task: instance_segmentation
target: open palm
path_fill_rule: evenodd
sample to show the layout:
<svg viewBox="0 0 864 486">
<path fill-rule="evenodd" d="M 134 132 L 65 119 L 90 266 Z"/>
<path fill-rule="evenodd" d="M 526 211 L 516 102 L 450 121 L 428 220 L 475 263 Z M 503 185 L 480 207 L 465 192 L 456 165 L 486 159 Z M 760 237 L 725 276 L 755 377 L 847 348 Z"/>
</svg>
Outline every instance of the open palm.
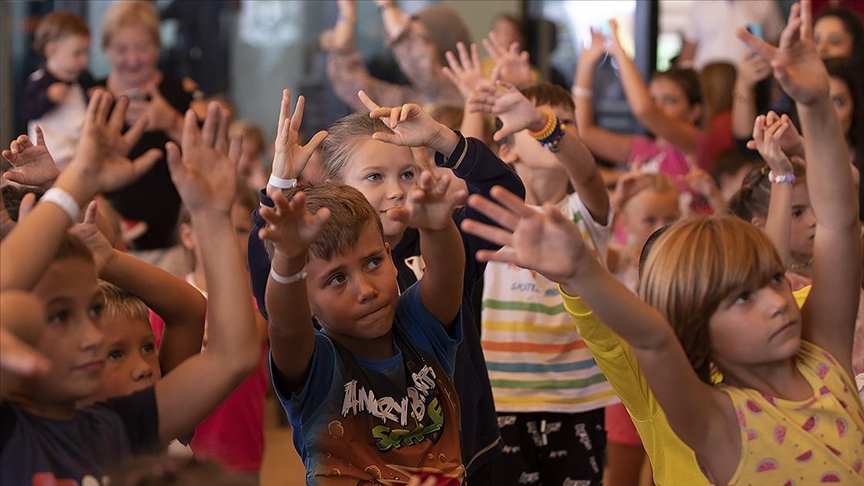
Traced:
<svg viewBox="0 0 864 486">
<path fill-rule="evenodd" d="M 25 134 L 12 141 L 8 150 L 3 150 L 2 155 L 15 169 L 2 174 L 5 179 L 21 184 L 40 187 L 47 189 L 52 184 L 60 172 L 47 148 L 41 127 L 35 125 L 36 139 L 36 145 Z"/>
<path fill-rule="evenodd" d="M 420 176 L 418 184 L 408 194 L 404 206 L 391 208 L 388 212 L 388 216 L 411 227 L 419 229 L 440 230 L 451 224 L 454 210 L 459 201 L 464 199 L 466 194 L 464 189 L 448 192 L 451 179 L 443 176 L 436 178 L 431 171 L 423 171 Z"/>
<path fill-rule="evenodd" d="M 301 257 L 317 239 L 330 215 L 329 208 L 320 208 L 317 213 L 313 214 L 306 209 L 305 200 L 305 194 L 299 190 L 289 202 L 281 192 L 275 193 L 273 199 L 274 204 L 273 208 L 265 207 L 260 208 L 260 214 L 267 223 L 259 232 L 259 238 L 272 242 L 276 251 L 289 258 Z"/>
<path fill-rule="evenodd" d="M 478 195 L 473 195 L 468 199 L 469 206 L 484 214 L 501 227 L 494 226 L 469 219 L 463 222 L 462 227 L 464 231 L 502 246 L 500 251 L 482 250 L 476 254 L 479 261 L 494 261 L 513 264 L 523 268 L 536 271 L 554 282 L 565 283 L 573 279 L 578 272 L 581 261 L 586 258 L 592 258 L 575 224 L 567 219 L 552 205 L 545 205 L 541 212 L 529 207 L 518 196 L 498 186 L 492 189 L 491 194 L 499 204 Z"/>
<path fill-rule="evenodd" d="M 277 130 L 277 134 L 274 146 L 274 157 L 272 167 L 272 173 L 278 177 L 286 179 L 297 179 L 307 164 L 314 152 L 327 136 L 327 131 L 318 131 L 306 146 L 299 144 L 300 136 L 299 131 L 301 126 L 305 107 L 305 98 L 300 96 L 292 116 L 291 113 L 291 95 L 290 90 L 283 90 Z"/>
</svg>

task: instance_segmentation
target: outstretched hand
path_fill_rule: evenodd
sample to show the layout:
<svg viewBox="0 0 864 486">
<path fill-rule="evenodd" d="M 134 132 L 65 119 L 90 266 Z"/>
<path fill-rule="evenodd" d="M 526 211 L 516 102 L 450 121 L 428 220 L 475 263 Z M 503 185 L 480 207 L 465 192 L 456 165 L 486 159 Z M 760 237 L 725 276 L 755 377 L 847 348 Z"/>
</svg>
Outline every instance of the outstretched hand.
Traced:
<svg viewBox="0 0 864 486">
<path fill-rule="evenodd" d="M 469 99 L 476 89 L 483 84 L 490 82 L 484 76 L 478 48 L 476 44 L 472 43 L 470 47 L 470 54 L 464 43 L 458 42 L 457 47 L 459 59 L 449 50 L 445 54 L 449 67 L 443 67 L 442 71 L 445 75 L 459 90 L 464 99 Z"/>
<path fill-rule="evenodd" d="M 81 171 L 84 180 L 94 185 L 95 193 L 114 191 L 126 186 L 151 169 L 163 153 L 157 149 L 151 149 L 131 162 L 127 157 L 128 150 L 140 136 L 147 121 L 146 117 L 140 118 L 125 134 L 121 134 L 125 115 L 129 102 L 126 97 L 120 97 L 111 111 L 112 95 L 105 90 L 95 90 L 88 105 L 81 137 L 76 153 L 68 168 Z"/>
<path fill-rule="evenodd" d="M 330 209 L 322 208 L 313 214 L 306 209 L 305 200 L 305 193 L 299 190 L 289 202 L 281 192 L 275 193 L 273 197 L 274 207 L 264 207 L 260 208 L 260 214 L 267 224 L 259 230 L 259 237 L 263 240 L 267 240 L 273 243 L 275 250 L 287 258 L 297 258 L 305 254 L 308 249 L 317 239 L 330 216 Z"/>
<path fill-rule="evenodd" d="M 228 155 L 229 151 L 236 154 L 239 150 L 235 146 L 232 150 L 228 144 L 228 128 L 230 124 L 230 116 L 220 108 L 217 103 L 212 102 L 209 106 L 202 130 L 198 128 L 197 117 L 191 109 L 186 112 L 182 134 L 181 147 L 173 142 L 166 143 L 167 158 L 171 176 L 180 196 L 193 215 L 200 211 L 213 211 L 225 214 L 230 213 L 236 191 L 237 170 L 235 161 Z"/>
<path fill-rule="evenodd" d="M 546 115 L 542 112 L 516 88 L 511 84 L 501 81 L 495 86 L 483 85 L 469 98 L 468 103 L 469 110 L 473 112 L 483 112 L 498 116 L 504 125 L 493 136 L 494 141 L 499 141 L 511 135 L 527 128 L 537 130 L 542 129 L 546 121 Z"/>
<path fill-rule="evenodd" d="M 500 79 L 519 87 L 524 87 L 533 84 L 534 80 L 530 64 L 530 58 L 527 51 L 522 50 L 518 42 L 514 42 L 508 47 L 498 38 L 494 32 L 490 32 L 488 38 L 482 40 L 484 48 L 495 63 L 491 77 L 492 79 L 496 80 Z"/>
<path fill-rule="evenodd" d="M 472 195 L 468 201 L 469 206 L 485 215 L 500 226 L 493 226 L 470 219 L 463 221 L 462 229 L 466 232 L 485 239 L 502 247 L 499 251 L 479 250 L 476 256 L 480 262 L 493 261 L 507 263 L 538 272 L 550 280 L 563 284 L 571 281 L 578 275 L 582 266 L 590 264 L 593 257 L 584 242 L 576 225 L 563 216 L 552 204 L 545 204 L 540 212 L 528 206 L 523 200 L 500 186 L 495 186 L 490 193 L 499 203 L 491 201 L 479 195 Z"/>
<path fill-rule="evenodd" d="M 813 40 L 812 7 L 810 0 L 803 0 L 798 4 L 793 5 L 788 22 L 781 35 L 779 47 L 773 46 L 742 28 L 736 29 L 736 35 L 752 50 L 771 65 L 775 76 L 783 90 L 791 96 L 796 102 L 807 105 L 828 99 L 829 91 L 827 71 Z"/>
<path fill-rule="evenodd" d="M 4 173 L 3 178 L 21 184 L 39 187 L 45 189 L 49 188 L 56 179 L 60 172 L 46 146 L 43 132 L 40 126 L 36 124 L 35 128 L 36 136 L 36 144 L 33 143 L 27 135 L 21 135 L 10 143 L 10 149 L 2 151 L 2 156 L 15 168 Z"/>
<path fill-rule="evenodd" d="M 423 171 L 420 175 L 417 185 L 408 192 L 404 206 L 391 208 L 387 211 L 388 217 L 414 228 L 425 230 L 442 230 L 452 223 L 453 209 L 463 201 L 467 194 L 464 189 L 448 192 L 451 179 L 445 176 L 436 177 L 431 171 Z"/>
<path fill-rule="evenodd" d="M 599 31 L 592 27 L 590 28 L 591 40 L 591 44 L 583 49 L 580 55 L 579 61 L 593 65 L 595 65 L 608 54 L 606 42 L 607 40 L 605 36 Z"/>
<path fill-rule="evenodd" d="M 282 93 L 282 98 L 280 108 L 272 169 L 273 175 L 285 179 L 297 179 L 316 150 L 329 134 L 324 130 L 317 132 L 306 145 L 301 145 L 299 132 L 302 122 L 305 106 L 305 98 L 301 95 L 298 100 L 292 116 L 291 111 L 291 91 L 285 88 Z"/>
</svg>

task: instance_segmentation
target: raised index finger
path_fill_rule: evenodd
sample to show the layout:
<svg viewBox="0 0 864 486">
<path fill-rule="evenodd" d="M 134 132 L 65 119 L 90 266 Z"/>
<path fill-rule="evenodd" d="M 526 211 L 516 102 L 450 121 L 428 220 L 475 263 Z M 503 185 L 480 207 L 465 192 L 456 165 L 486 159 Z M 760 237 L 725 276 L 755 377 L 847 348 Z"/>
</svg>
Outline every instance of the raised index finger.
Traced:
<svg viewBox="0 0 864 486">
<path fill-rule="evenodd" d="M 373 111 L 381 107 L 376 103 L 361 89 L 358 93 L 359 98 L 366 108 Z"/>
<path fill-rule="evenodd" d="M 773 60 L 777 50 L 778 49 L 761 39 L 755 36 L 745 29 L 738 27 L 735 32 L 737 37 L 743 42 L 755 53 L 764 60 L 769 62 Z"/>
</svg>

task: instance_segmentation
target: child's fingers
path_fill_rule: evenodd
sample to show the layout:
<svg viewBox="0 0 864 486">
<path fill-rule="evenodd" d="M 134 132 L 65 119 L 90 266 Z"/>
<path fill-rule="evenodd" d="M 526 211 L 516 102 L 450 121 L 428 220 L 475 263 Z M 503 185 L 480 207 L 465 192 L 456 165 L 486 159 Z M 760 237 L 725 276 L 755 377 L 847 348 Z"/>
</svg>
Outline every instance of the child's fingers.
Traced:
<svg viewBox="0 0 864 486">
<path fill-rule="evenodd" d="M 472 42 L 470 47 L 471 53 L 471 61 L 473 69 L 479 68 L 481 64 L 479 52 L 479 48 L 477 44 Z"/>
<path fill-rule="evenodd" d="M 393 129 L 397 127 L 402 109 L 401 105 L 391 108 L 389 117 L 390 121 L 390 128 Z"/>
<path fill-rule="evenodd" d="M 359 98 L 366 108 L 372 111 L 376 110 L 381 107 L 376 103 L 361 89 L 358 93 Z"/>
<path fill-rule="evenodd" d="M 97 114 L 100 101 L 102 97 L 105 92 L 101 89 L 96 89 L 91 96 L 85 115 L 85 123 L 95 123 L 97 119 Z"/>
<path fill-rule="evenodd" d="M 490 39 L 494 39 L 495 35 L 490 32 L 489 39 L 482 39 L 482 43 L 485 49 L 491 58 L 496 62 L 500 59 L 501 53 L 498 48 Z"/>
<path fill-rule="evenodd" d="M 231 135 L 229 144 L 228 153 L 228 157 L 234 165 L 239 167 L 243 153 L 243 143 L 244 137 L 242 133 L 243 132 L 239 132 Z"/>
<path fill-rule="evenodd" d="M 471 219 L 465 219 L 461 224 L 461 229 L 465 232 L 484 239 L 485 240 L 503 247 L 511 244 L 513 236 L 513 231 L 504 229 L 500 227 L 484 223 Z"/>
<path fill-rule="evenodd" d="M 305 97 L 301 95 L 299 97 L 292 116 L 290 124 L 290 129 L 295 132 L 299 130 L 301 126 L 304 113 L 305 109 Z"/>
<path fill-rule="evenodd" d="M 788 124 L 784 122 L 780 122 L 778 127 L 774 132 L 772 136 L 775 140 L 779 140 L 785 134 L 789 127 L 789 124 Z"/>
<path fill-rule="evenodd" d="M 474 194 L 467 199 L 468 206 L 477 211 L 483 214 L 503 227 L 511 231 L 515 231 L 520 219 L 517 215 L 500 205 L 493 202 L 478 194 Z"/>
<path fill-rule="evenodd" d="M 149 120 L 147 115 L 141 115 L 122 136 L 126 147 L 131 148 L 136 144 L 146 129 Z"/>
<path fill-rule="evenodd" d="M 446 66 L 442 68 L 442 72 L 453 84 L 457 86 L 461 86 L 461 82 L 452 69 Z"/>
<path fill-rule="evenodd" d="M 229 111 L 219 108 L 220 115 L 217 128 L 215 143 L 215 148 L 221 153 L 228 154 L 229 150 L 228 139 L 228 133 L 231 122 L 231 115 Z"/>
<path fill-rule="evenodd" d="M 762 115 L 760 115 L 755 118 L 754 123 L 753 130 L 752 134 L 753 138 L 757 145 L 760 144 L 763 138 L 764 125 L 765 117 Z"/>
<path fill-rule="evenodd" d="M 97 201 L 93 200 L 88 204 L 84 214 L 84 218 L 83 223 L 86 224 L 95 224 L 96 220 L 97 210 L 98 210 Z"/>
<path fill-rule="evenodd" d="M 97 111 L 97 122 L 100 124 L 104 124 L 107 122 L 110 111 L 113 98 L 111 94 L 105 91 L 100 99 L 99 105 Z"/>
<path fill-rule="evenodd" d="M 181 144 L 184 150 L 188 150 L 201 144 L 201 134 L 198 125 L 197 117 L 192 109 L 186 110 L 182 132 Z"/>
<path fill-rule="evenodd" d="M 216 140 L 216 136 L 221 118 L 221 114 L 217 103 L 211 102 L 207 108 L 207 112 L 202 130 L 202 146 L 211 148 L 214 147 Z"/>
<path fill-rule="evenodd" d="M 447 60 L 448 66 L 444 66 L 443 69 L 448 69 L 448 67 L 454 71 L 462 72 L 465 69 L 460 65 L 452 51 L 447 51 L 445 54 L 445 59 Z"/>
<path fill-rule="evenodd" d="M 3 335 L 0 344 L 0 369 L 23 376 L 32 376 L 47 373 L 51 366 L 50 362 L 46 357 L 24 342 L 13 333 L 4 329 L 0 328 L 0 335 Z"/>
<path fill-rule="evenodd" d="M 280 109 L 277 127 L 277 140 L 287 140 L 287 134 L 285 133 L 285 125 L 290 113 L 290 90 L 286 89 L 282 89 L 282 98 L 280 104 Z"/>
<path fill-rule="evenodd" d="M 735 30 L 736 36 L 747 45 L 749 49 L 756 53 L 759 57 L 767 61 L 769 61 L 774 58 L 777 49 L 761 39 L 755 36 L 745 29 L 740 27 Z"/>
<path fill-rule="evenodd" d="M 108 124 L 110 128 L 118 133 L 122 131 L 125 121 L 126 111 L 129 105 L 129 99 L 125 96 L 120 96 L 117 100 L 114 108 L 111 112 Z"/>
<path fill-rule="evenodd" d="M 379 119 L 386 118 L 390 117 L 391 113 L 391 109 L 386 107 L 379 107 L 370 111 L 370 117 Z"/>
<path fill-rule="evenodd" d="M 468 50 L 466 46 L 463 42 L 457 42 L 457 50 L 459 54 L 459 59 L 462 67 L 466 69 L 470 69 L 472 65 Z"/>
<path fill-rule="evenodd" d="M 36 134 L 37 144 L 41 146 L 45 145 L 44 133 L 40 125 L 36 124 L 34 128 Z"/>
<path fill-rule="evenodd" d="M 802 24 L 800 34 L 801 40 L 813 40 L 813 29 L 812 6 L 812 2 L 809 0 L 802 0 L 800 3 L 800 13 Z"/>
<path fill-rule="evenodd" d="M 308 153 L 314 152 L 323 142 L 329 134 L 326 130 L 321 130 L 315 134 L 309 142 L 304 146 L 304 150 Z"/>
<path fill-rule="evenodd" d="M 520 217 L 529 217 L 534 215 L 537 213 L 525 204 L 524 200 L 508 190 L 501 186 L 494 186 L 490 192 L 491 196 L 497 200 L 502 205 Z"/>
<path fill-rule="evenodd" d="M 32 147 L 33 143 L 27 135 L 22 134 L 17 138 L 18 146 L 18 151 L 22 151 Z"/>
<path fill-rule="evenodd" d="M 400 139 L 398 135 L 390 133 L 382 132 L 375 132 L 372 136 L 373 139 L 387 143 L 398 145 L 400 145 Z"/>
<path fill-rule="evenodd" d="M 133 177 L 125 182 L 129 183 L 138 179 L 150 170 L 162 156 L 163 152 L 158 149 L 154 148 L 149 150 L 139 157 L 132 161 L 133 173 Z"/>
</svg>

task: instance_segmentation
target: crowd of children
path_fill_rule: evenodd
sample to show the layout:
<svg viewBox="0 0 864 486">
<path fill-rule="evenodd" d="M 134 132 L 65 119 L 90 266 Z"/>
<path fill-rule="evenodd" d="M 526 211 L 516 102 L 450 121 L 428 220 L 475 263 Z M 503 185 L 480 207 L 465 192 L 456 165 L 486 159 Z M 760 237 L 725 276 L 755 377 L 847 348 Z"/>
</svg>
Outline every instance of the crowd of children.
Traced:
<svg viewBox="0 0 864 486">
<path fill-rule="evenodd" d="M 349 102 L 360 109 L 301 143 L 305 99 L 283 90 L 271 164 L 259 164 L 266 151 L 262 130 L 247 122 L 234 122 L 226 103 L 168 103 L 162 96 L 172 85 L 151 64 L 153 6 L 124 0 L 110 14 L 103 44 L 124 49 L 103 89 L 86 71 L 90 34 L 86 23 L 70 12 L 51 13 L 36 28 L 36 48 L 45 59 L 19 100 L 31 128 L 1 153 L 12 168 L 3 174 L 0 225 L 0 482 L 5 485 L 259 484 L 264 454 L 264 405 L 270 388 L 284 410 L 308 484 L 535 485 L 639 485 L 647 456 L 655 485 L 864 483 L 864 292 L 860 198 L 862 85 L 859 61 L 827 48 L 828 23 L 815 30 L 810 0 L 794 5 L 776 47 L 741 27 L 733 33 L 749 50 L 738 72 L 714 83 L 724 68 L 709 64 L 702 73 L 679 67 L 655 75 L 647 84 L 620 44 L 614 20 L 606 37 L 597 30 L 580 56 L 572 90 L 539 81 L 507 18 L 484 43 L 491 58 L 481 62 L 478 46 L 441 35 L 453 13 L 437 6 L 410 19 L 389 0 L 376 0 L 401 63 L 410 67 L 411 87 L 387 96 L 380 80 L 339 74 L 341 86 L 365 85 Z M 594 69 L 606 55 L 615 60 L 632 114 L 652 136 L 613 133 L 594 124 Z M 338 25 L 321 38 L 334 66 L 360 62 L 353 46 L 354 1 L 340 0 Z M 158 215 L 132 207 L 128 196 L 155 187 L 160 172 L 171 190 L 153 189 L 152 198 L 180 198 L 179 213 Z M 780 93 L 772 110 L 758 116 L 751 92 L 758 81 L 771 75 Z M 177 247 L 166 252 L 141 235 L 155 229 L 164 241 L 171 220 Z M 860 18 L 833 10 L 850 37 L 861 36 Z M 741 120 L 749 119 L 748 139 L 741 142 Z"/>
</svg>

